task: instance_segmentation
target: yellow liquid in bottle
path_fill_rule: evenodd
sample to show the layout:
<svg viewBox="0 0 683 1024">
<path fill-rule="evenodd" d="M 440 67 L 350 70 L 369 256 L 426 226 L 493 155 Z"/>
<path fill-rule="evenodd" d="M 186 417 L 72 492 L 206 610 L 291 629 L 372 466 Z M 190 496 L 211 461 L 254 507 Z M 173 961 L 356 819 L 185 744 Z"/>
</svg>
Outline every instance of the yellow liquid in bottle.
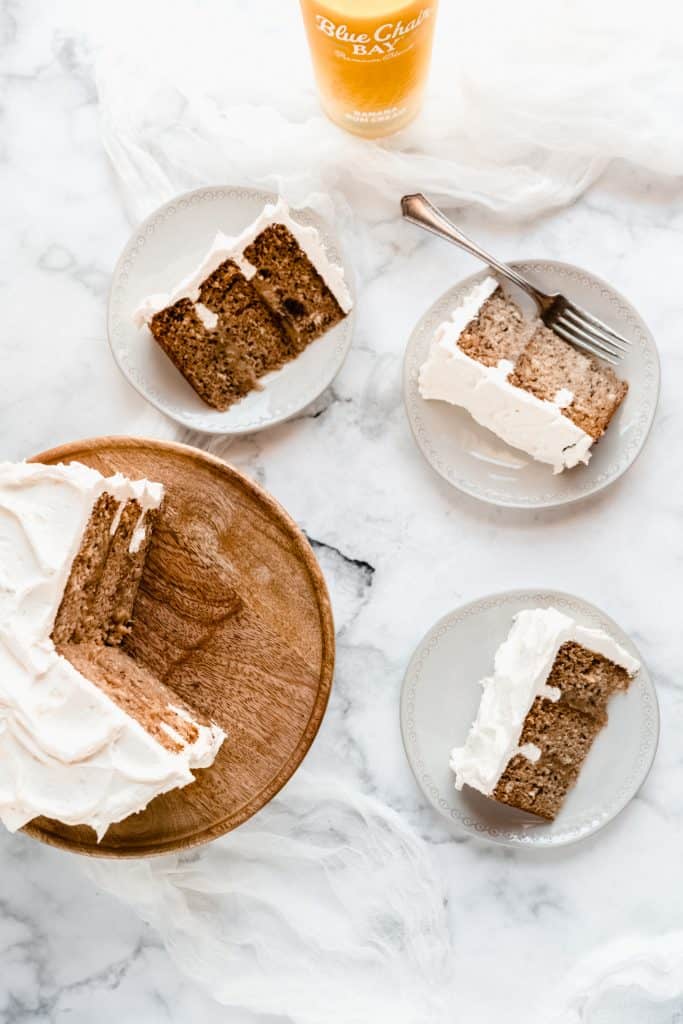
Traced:
<svg viewBox="0 0 683 1024">
<path fill-rule="evenodd" d="M 430 62 L 437 1 L 409 2 L 401 0 L 300 0 L 322 106 L 331 119 L 351 132 L 371 138 L 375 138 L 395 132 L 409 123 L 419 111 Z"/>
</svg>

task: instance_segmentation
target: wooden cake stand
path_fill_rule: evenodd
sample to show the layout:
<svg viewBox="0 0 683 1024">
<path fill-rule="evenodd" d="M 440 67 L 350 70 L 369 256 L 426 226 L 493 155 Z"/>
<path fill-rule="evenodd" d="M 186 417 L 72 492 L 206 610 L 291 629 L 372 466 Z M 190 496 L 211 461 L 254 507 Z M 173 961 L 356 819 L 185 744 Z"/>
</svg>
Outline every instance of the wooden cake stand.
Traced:
<svg viewBox="0 0 683 1024">
<path fill-rule="evenodd" d="M 330 693 L 334 662 L 334 630 L 329 597 L 322 573 L 307 540 L 289 516 L 263 489 L 217 458 L 185 445 L 124 437 L 103 437 L 67 444 L 35 456 L 32 461 L 51 464 L 78 460 L 108 475 L 119 471 L 130 477 L 161 481 L 167 494 L 147 560 L 136 607 L 135 644 L 144 654 L 145 644 L 153 645 L 162 680 L 191 706 L 215 720 L 228 734 L 213 766 L 197 772 L 195 783 L 155 798 L 145 810 L 111 826 L 99 845 L 90 827 L 72 827 L 40 817 L 24 829 L 38 840 L 81 854 L 110 857 L 146 856 L 177 851 L 211 840 L 239 826 L 269 802 L 300 765 L 320 726 Z"/>
</svg>

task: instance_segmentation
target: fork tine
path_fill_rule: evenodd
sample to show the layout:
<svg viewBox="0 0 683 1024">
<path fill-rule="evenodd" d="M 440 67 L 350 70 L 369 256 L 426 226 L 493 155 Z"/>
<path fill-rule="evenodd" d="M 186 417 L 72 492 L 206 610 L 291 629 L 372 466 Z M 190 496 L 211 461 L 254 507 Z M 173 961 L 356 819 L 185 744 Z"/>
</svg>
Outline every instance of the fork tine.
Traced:
<svg viewBox="0 0 683 1024">
<path fill-rule="evenodd" d="M 615 344 L 620 343 L 624 352 L 632 344 L 629 340 L 610 327 L 601 320 L 580 307 L 578 307 L 571 303 L 567 303 L 564 313 L 578 322 L 585 325 L 589 325 L 605 338 Z"/>
<path fill-rule="evenodd" d="M 593 325 L 589 320 L 581 318 L 572 308 L 567 307 L 561 312 L 560 317 L 570 321 L 572 327 L 576 327 L 582 330 L 592 338 L 598 339 L 615 352 L 625 354 L 628 350 L 628 343 L 623 344 L 601 329 Z"/>
<path fill-rule="evenodd" d="M 618 365 L 619 360 L 613 354 L 599 348 L 597 343 L 587 341 L 575 334 L 560 322 L 556 322 L 552 326 L 553 331 L 570 343 L 575 346 L 583 349 L 593 355 L 613 365 Z"/>
<path fill-rule="evenodd" d="M 618 348 L 611 342 L 596 334 L 589 328 L 587 329 L 568 319 L 563 312 L 558 318 L 556 322 L 561 324 L 565 329 L 574 334 L 596 349 L 620 359 L 624 355 L 624 350 Z"/>
</svg>

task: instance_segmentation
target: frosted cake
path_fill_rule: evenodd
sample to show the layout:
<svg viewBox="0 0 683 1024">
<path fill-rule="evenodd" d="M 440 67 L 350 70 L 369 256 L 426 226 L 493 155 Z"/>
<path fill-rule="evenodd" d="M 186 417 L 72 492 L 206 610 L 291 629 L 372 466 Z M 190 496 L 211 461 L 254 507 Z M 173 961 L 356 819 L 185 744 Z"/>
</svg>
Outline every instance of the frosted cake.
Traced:
<svg viewBox="0 0 683 1024">
<path fill-rule="evenodd" d="M 445 401 L 466 409 L 474 419 L 510 445 L 553 467 L 555 474 L 590 460 L 592 445 L 603 435 L 628 390 L 628 384 L 617 377 L 611 368 L 581 352 L 557 336 L 539 320 L 527 320 L 515 303 L 505 296 L 494 277 L 488 277 L 475 285 L 449 318 L 437 328 L 427 359 L 419 370 L 419 387 L 422 398 Z"/>
<path fill-rule="evenodd" d="M 498 801 L 553 821 L 575 781 L 595 738 L 607 723 L 607 708 L 611 695 L 627 688 L 640 667 L 637 660 L 602 630 L 585 627 L 553 608 L 523 610 L 516 617 L 508 637 L 496 652 L 493 675 L 481 681 L 483 691 L 476 717 L 463 746 L 451 752 L 450 764 L 458 791 L 467 785 Z"/>
<path fill-rule="evenodd" d="M 110 825 L 145 807 L 157 795 L 193 782 L 193 770 L 211 765 L 225 736 L 219 727 L 197 715 L 126 650 L 135 628 L 135 600 L 164 493 L 161 484 L 117 475 L 106 477 L 80 463 L 59 466 L 1 463 L 0 468 L 0 820 L 13 832 L 40 815 L 71 825 L 90 825 L 101 839 Z"/>
</svg>

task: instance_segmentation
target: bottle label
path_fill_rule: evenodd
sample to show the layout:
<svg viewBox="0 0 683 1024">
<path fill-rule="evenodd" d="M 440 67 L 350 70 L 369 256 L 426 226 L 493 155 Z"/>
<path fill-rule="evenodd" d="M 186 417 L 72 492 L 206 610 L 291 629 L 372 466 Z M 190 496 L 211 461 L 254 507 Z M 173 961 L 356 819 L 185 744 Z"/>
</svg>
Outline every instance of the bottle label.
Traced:
<svg viewBox="0 0 683 1024">
<path fill-rule="evenodd" d="M 405 22 L 401 20 L 384 22 L 369 31 L 353 32 L 347 24 L 338 24 L 328 17 L 318 13 L 315 18 L 316 29 L 339 44 L 334 55 L 341 59 L 356 61 L 392 59 L 404 53 L 414 45 L 413 33 L 418 29 L 432 16 L 433 8 L 425 7 L 413 18 Z"/>
</svg>

